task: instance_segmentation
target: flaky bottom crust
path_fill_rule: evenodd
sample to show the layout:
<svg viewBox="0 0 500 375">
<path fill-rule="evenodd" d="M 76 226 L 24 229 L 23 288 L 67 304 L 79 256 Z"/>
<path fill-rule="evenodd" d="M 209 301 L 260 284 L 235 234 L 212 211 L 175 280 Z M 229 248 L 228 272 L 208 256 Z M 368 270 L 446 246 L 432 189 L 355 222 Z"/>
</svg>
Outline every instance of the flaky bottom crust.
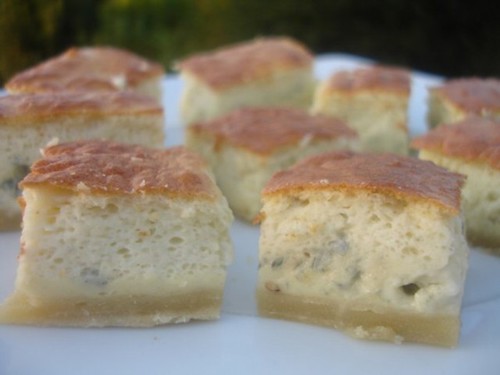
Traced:
<svg viewBox="0 0 500 375">
<path fill-rule="evenodd" d="M 10 297 L 0 309 L 0 323 L 30 325 L 96 327 L 111 326 L 134 327 L 147 327 L 172 323 L 181 323 L 193 320 L 211 320 L 219 318 L 222 299 L 222 290 L 204 290 L 182 295 L 156 297 L 148 296 L 128 296 L 96 299 L 64 299 L 33 305 L 24 294 L 16 294 Z"/>
<path fill-rule="evenodd" d="M 293 296 L 261 289 L 257 291 L 258 310 L 260 315 L 275 318 L 297 321 L 330 327 L 344 331 L 350 335 L 357 338 L 388 341 L 400 343 L 404 341 L 422 343 L 448 347 L 456 346 L 459 337 L 460 325 L 459 316 L 450 314 L 423 314 L 385 309 L 385 311 L 360 310 L 359 306 L 355 309 L 347 307 L 342 302 L 324 298 L 314 298 Z"/>
</svg>

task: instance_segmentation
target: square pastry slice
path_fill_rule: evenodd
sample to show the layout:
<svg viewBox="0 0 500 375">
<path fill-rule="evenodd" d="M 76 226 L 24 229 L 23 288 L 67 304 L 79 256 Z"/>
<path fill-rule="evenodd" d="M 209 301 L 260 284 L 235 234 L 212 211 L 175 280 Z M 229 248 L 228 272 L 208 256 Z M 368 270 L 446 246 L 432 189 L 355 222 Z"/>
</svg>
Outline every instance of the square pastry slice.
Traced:
<svg viewBox="0 0 500 375">
<path fill-rule="evenodd" d="M 358 132 L 363 145 L 363 149 L 367 151 L 384 151 L 407 155 L 409 140 L 407 122 L 408 103 L 410 95 L 411 83 L 409 72 L 403 69 L 379 66 L 372 66 L 348 71 L 340 71 L 334 74 L 330 78 L 319 85 L 316 91 L 312 111 L 316 113 L 336 117 L 343 120 Z"/>
<path fill-rule="evenodd" d="M 328 326 L 343 330 L 358 338 L 384 340 L 396 342 L 408 341 L 448 346 L 455 346 L 459 337 L 461 304 L 468 261 L 468 253 L 460 210 L 460 193 L 463 177 L 431 163 L 395 154 L 359 154 L 346 151 L 326 153 L 306 159 L 289 169 L 275 174 L 263 191 L 257 296 L 260 315 Z"/>
<path fill-rule="evenodd" d="M 342 122 L 325 116 L 313 116 L 302 110 L 287 108 L 243 108 L 235 111 L 218 119 L 193 125 L 187 128 L 186 145 L 201 154 L 210 164 L 216 177 L 217 183 L 228 200 L 230 207 L 238 217 L 251 222 L 257 215 L 261 207 L 260 192 L 273 173 L 290 166 L 306 156 L 331 150 L 346 149 L 357 149 L 359 145 L 356 133 Z"/>
<path fill-rule="evenodd" d="M 32 170 L 22 182 L 23 227 L 15 291 L 0 308 L 0 323 L 81 326 L 147 326 L 188 321 L 192 319 L 214 319 L 219 317 L 227 266 L 232 258 L 232 247 L 229 235 L 232 215 L 226 201 L 210 176 L 202 159 L 181 147 L 159 150 L 102 141 L 82 141 L 53 146 L 45 149 L 43 158 L 32 165 Z"/>
<path fill-rule="evenodd" d="M 131 90 L 154 97 L 160 103 L 162 94 L 161 81 L 164 74 L 164 69 L 160 64 L 151 61 L 125 50 L 109 47 L 85 47 L 81 48 L 71 48 L 64 53 L 17 74 L 8 81 L 5 87 L 10 94 L 29 93 L 57 93 L 61 91 L 106 91 Z"/>
<path fill-rule="evenodd" d="M 468 116 L 473 115 L 500 119 L 500 80 L 492 78 L 461 78 L 447 81 L 440 85 L 429 89 L 428 106 L 429 110 L 427 115 L 427 119 L 430 127 L 433 128 L 441 124 L 449 124 L 458 122 Z"/>
<path fill-rule="evenodd" d="M 66 141 L 82 139 L 105 139 L 154 147 L 162 147 L 164 138 L 164 120 L 162 107 L 153 98 L 130 92 L 104 92 L 68 93 L 10 95 L 0 97 L 0 153 L 2 157 L 0 164 L 0 230 L 19 229 L 20 211 L 16 201 L 18 194 L 17 184 L 27 174 L 29 167 L 40 155 L 40 149 L 46 146 L 48 142 L 56 138 L 60 141 Z"/>
<path fill-rule="evenodd" d="M 246 107 L 285 105 L 306 109 L 311 105 L 315 82 L 313 74 L 313 57 L 305 47 L 292 39 L 275 37 L 258 39 L 190 57 L 181 62 L 178 67 L 185 84 L 181 104 L 181 114 L 184 124 L 188 125 L 196 122 L 210 120 L 227 113 L 236 108 Z"/>
<path fill-rule="evenodd" d="M 465 120 L 452 124 L 442 125 L 426 134 L 413 140 L 412 147 L 420 150 L 419 155 L 421 159 L 429 160 L 450 170 L 468 176 L 463 189 L 464 211 L 465 217 L 467 238 L 472 244 L 485 247 L 493 250 L 500 255 L 500 119 L 495 120 L 478 117 L 470 117 Z"/>
</svg>

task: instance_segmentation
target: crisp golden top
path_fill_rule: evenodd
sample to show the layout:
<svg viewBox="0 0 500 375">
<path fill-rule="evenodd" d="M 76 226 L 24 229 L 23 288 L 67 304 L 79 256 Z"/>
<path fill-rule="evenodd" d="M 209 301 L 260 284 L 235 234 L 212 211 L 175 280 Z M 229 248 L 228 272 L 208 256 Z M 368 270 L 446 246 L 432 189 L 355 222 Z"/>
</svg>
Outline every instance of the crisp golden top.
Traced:
<svg viewBox="0 0 500 375">
<path fill-rule="evenodd" d="M 372 66 L 368 67 L 360 68 L 350 71 L 340 71 L 334 74 L 328 79 L 327 84 L 328 89 L 332 91 L 335 90 L 345 91 L 372 90 L 378 90 L 391 91 L 407 95 L 410 91 L 411 81 L 409 71 L 399 68 L 379 66 Z"/>
<path fill-rule="evenodd" d="M 459 212 L 460 206 L 461 187 L 464 181 L 464 176 L 453 173 L 430 162 L 408 157 L 391 154 L 364 154 L 347 151 L 338 151 L 325 153 L 305 159 L 289 169 L 276 173 L 267 184 L 263 191 L 264 196 L 308 190 L 343 190 L 347 192 L 360 191 L 365 191 L 390 195 L 403 200 L 410 199 L 431 202 L 442 207 L 447 211 L 455 214 Z"/>
<path fill-rule="evenodd" d="M 470 117 L 455 124 L 442 125 L 434 129 L 428 133 L 413 140 L 411 144 L 413 148 L 433 151 L 444 154 L 446 156 L 461 158 L 467 161 L 474 161 L 485 162 L 495 169 L 500 169 L 500 122 L 495 120 L 478 117 Z"/>
<path fill-rule="evenodd" d="M 155 150 L 133 145 L 128 145 L 105 141 L 77 141 L 57 145 L 46 148 L 43 152 L 44 157 L 33 164 L 31 171 L 21 183 L 21 187 L 44 186 L 66 189 L 82 193 L 121 194 L 135 194 L 154 193 L 189 198 L 207 198 L 212 199 L 217 197 L 217 188 L 206 172 L 206 166 L 201 158 L 181 146 L 163 150 Z"/>
<path fill-rule="evenodd" d="M 430 88 L 431 92 L 451 102 L 456 106 L 468 112 L 479 114 L 484 114 L 491 111 L 496 112 L 500 111 L 500 80 L 491 78 L 487 79 L 475 78 L 461 78 L 447 81 L 439 87 Z"/>
<path fill-rule="evenodd" d="M 93 90 L 97 91 L 114 91 L 136 86 L 147 79 L 163 75 L 165 71 L 160 64 L 152 62 L 127 51 L 109 47 L 87 47 L 85 48 L 71 48 L 61 55 L 48 60 L 25 71 L 19 73 L 6 83 L 6 90 L 12 93 L 26 93 Z"/>
<path fill-rule="evenodd" d="M 0 97 L 0 125 L 24 123 L 28 121 L 34 123 L 43 122 L 50 119 L 72 115 L 80 115 L 96 117 L 111 115 L 129 115 L 162 114 L 163 110 L 156 100 L 147 96 L 131 92 L 71 92 L 47 94 L 29 94 L 9 95 Z"/>
<path fill-rule="evenodd" d="M 257 80 L 268 79 L 277 71 L 304 68 L 312 68 L 313 58 L 311 54 L 304 46 L 289 38 L 281 37 L 256 39 L 252 41 L 230 46 L 211 52 L 195 55 L 186 59 L 179 64 L 180 69 L 193 75 L 212 88 L 218 90 Z"/>
<path fill-rule="evenodd" d="M 202 134 L 215 138 L 216 148 L 225 143 L 246 149 L 256 154 L 267 155 L 287 146 L 295 146 L 301 143 L 321 139 L 335 139 L 341 137 L 356 138 L 357 133 L 339 120 L 319 115 L 310 115 L 306 112 L 298 109 L 274 107 L 276 108 L 245 108 L 236 110 L 224 116 L 209 122 L 194 124 L 187 129 L 195 134 Z"/>
</svg>

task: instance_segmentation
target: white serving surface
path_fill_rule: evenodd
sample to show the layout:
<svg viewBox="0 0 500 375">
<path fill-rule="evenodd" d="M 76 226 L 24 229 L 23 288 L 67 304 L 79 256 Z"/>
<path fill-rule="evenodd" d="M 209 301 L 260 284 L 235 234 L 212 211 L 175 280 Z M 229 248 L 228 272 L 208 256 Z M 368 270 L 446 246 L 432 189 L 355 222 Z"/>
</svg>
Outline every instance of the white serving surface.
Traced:
<svg viewBox="0 0 500 375">
<path fill-rule="evenodd" d="M 459 346 L 452 350 L 413 344 L 398 345 L 356 340 L 332 329 L 257 317 L 254 291 L 256 282 L 258 257 L 258 228 L 236 220 L 231 232 L 235 248 L 235 260 L 229 269 L 221 318 L 217 321 L 192 323 L 144 329 L 124 329 L 116 328 L 94 329 L 0 326 L 0 375 L 159 374 L 377 374 L 500 374 L 500 258 L 473 249 L 470 256 L 470 264 L 463 305 L 462 330 Z M 0 233 L 0 302 L 13 291 L 16 269 L 16 258 L 19 246 L 19 232 Z M 410 106 L 409 121 L 412 134 L 425 133 L 426 87 L 440 82 L 437 77 L 416 72 L 413 77 L 413 91 Z M 171 75 L 165 78 L 165 96 L 167 145 L 182 143 L 182 133 L 177 108 L 181 87 L 179 77 Z M 348 55 L 334 54 L 321 56 L 316 59 L 316 72 L 319 79 L 324 79 L 335 70 L 352 68 L 370 61 Z"/>
</svg>

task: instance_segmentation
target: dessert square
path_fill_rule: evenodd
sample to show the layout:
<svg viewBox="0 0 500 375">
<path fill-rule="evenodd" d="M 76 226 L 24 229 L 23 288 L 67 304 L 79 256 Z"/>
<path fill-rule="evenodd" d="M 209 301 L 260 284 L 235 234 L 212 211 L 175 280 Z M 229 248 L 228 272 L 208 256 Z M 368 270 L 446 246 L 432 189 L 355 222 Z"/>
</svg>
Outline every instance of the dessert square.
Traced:
<svg viewBox="0 0 500 375">
<path fill-rule="evenodd" d="M 468 176 L 463 189 L 463 199 L 467 238 L 471 244 L 487 248 L 500 255 L 500 119 L 496 120 L 477 117 L 468 117 L 467 119 L 451 124 L 442 125 L 419 137 L 412 141 L 412 147 L 419 149 L 419 158 L 431 161 L 454 172 Z"/>
<path fill-rule="evenodd" d="M 460 193 L 463 177 L 431 163 L 395 154 L 357 154 L 346 150 L 313 156 L 286 170 L 276 173 L 263 190 L 257 295 L 259 313 L 264 316 L 293 320 L 337 328 L 357 338 L 398 342 L 407 341 L 446 346 L 456 346 L 459 337 L 461 304 L 468 261 L 468 252 L 460 210 Z"/>
<path fill-rule="evenodd" d="M 359 145 L 356 133 L 341 121 L 323 116 L 313 116 L 302 110 L 287 108 L 244 108 L 232 112 L 215 120 L 195 124 L 187 128 L 186 139 L 186 146 L 197 152 L 207 160 L 215 174 L 217 183 L 226 197 L 235 215 L 251 223 L 261 209 L 260 194 L 262 189 L 273 173 L 290 166 L 306 156 L 332 150 L 345 149 L 358 149 Z"/>
<path fill-rule="evenodd" d="M 6 83 L 5 88 L 10 94 L 29 93 L 57 93 L 61 91 L 116 91 L 127 90 L 134 91 L 154 97 L 157 101 L 161 103 L 162 92 L 161 83 L 164 73 L 164 68 L 160 65 L 128 51 L 111 47 L 84 47 L 80 48 L 71 48 L 62 54 L 52 58 L 17 74 Z"/>
<path fill-rule="evenodd" d="M 162 147 L 164 139 L 164 120 L 162 107 L 153 98 L 130 92 L 67 92 L 47 94 L 27 94 L 11 95 L 0 97 L 0 153 L 2 157 L 0 164 L 0 230 L 8 230 L 19 229 L 20 219 L 20 212 L 16 199 L 19 192 L 17 184 L 27 173 L 31 164 L 39 157 L 41 149 L 54 139 L 65 141 L 84 139 L 107 139 L 121 142 L 141 144 L 145 146 Z"/>
<path fill-rule="evenodd" d="M 211 120 L 240 107 L 289 106 L 306 109 L 311 105 L 315 82 L 313 71 L 313 57 L 305 47 L 293 39 L 282 37 L 262 38 L 229 46 L 213 51 L 194 55 L 180 62 L 178 66 L 185 84 L 181 102 L 181 116 L 184 124 L 189 125 L 196 122 Z"/>
<path fill-rule="evenodd" d="M 409 141 L 407 121 L 408 103 L 410 95 L 411 81 L 409 72 L 404 69 L 380 66 L 371 66 L 348 71 L 339 71 L 318 86 L 315 94 L 312 112 L 331 116 L 341 119 L 358 132 L 364 151 L 391 152 L 401 154 L 407 154 Z"/>
<path fill-rule="evenodd" d="M 53 146 L 45 149 L 43 158 L 32 165 L 31 171 L 22 182 L 23 226 L 15 291 L 0 308 L 0 323 L 73 326 L 152 326 L 161 324 L 185 322 L 194 319 L 215 319 L 219 317 L 227 266 L 232 258 L 232 247 L 229 235 L 232 215 L 225 199 L 217 188 L 202 159 L 180 146 L 164 150 L 157 150 L 105 141 L 80 141 Z"/>
<path fill-rule="evenodd" d="M 492 78 L 460 78 L 446 81 L 440 85 L 429 89 L 428 106 L 429 108 L 427 116 L 430 129 L 442 124 L 449 124 L 458 122 L 470 115 L 488 117 L 496 119 L 500 119 L 500 80 Z"/>
</svg>

